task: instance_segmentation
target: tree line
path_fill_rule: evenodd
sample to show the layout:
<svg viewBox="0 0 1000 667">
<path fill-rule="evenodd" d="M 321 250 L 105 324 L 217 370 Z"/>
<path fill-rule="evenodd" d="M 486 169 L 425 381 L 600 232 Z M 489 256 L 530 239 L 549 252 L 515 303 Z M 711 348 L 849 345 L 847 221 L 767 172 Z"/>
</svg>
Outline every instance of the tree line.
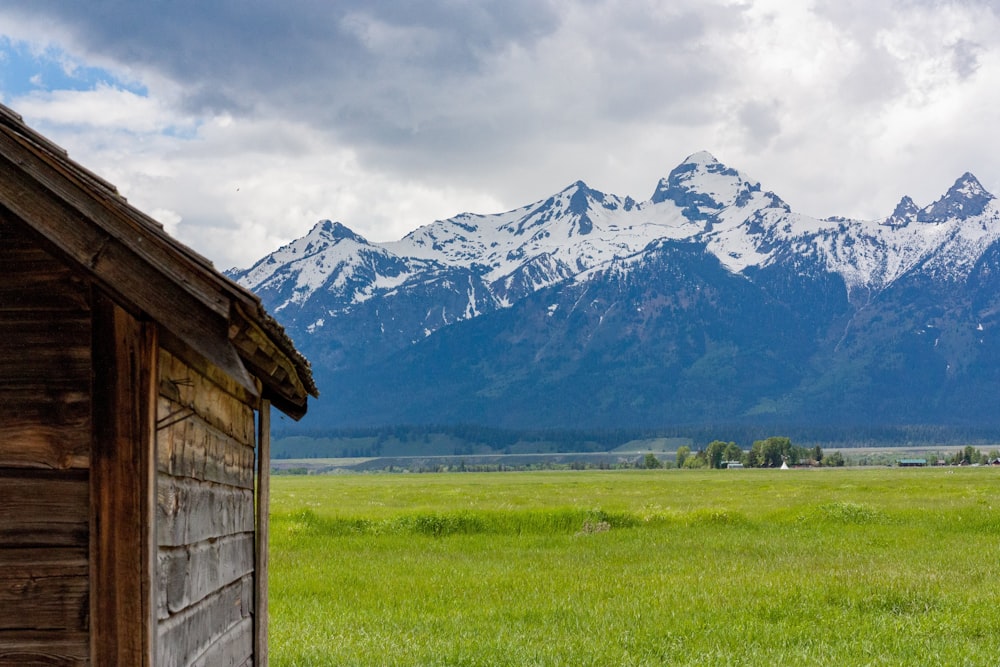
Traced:
<svg viewBox="0 0 1000 667">
<path fill-rule="evenodd" d="M 828 448 L 844 448 L 913 445 L 942 445 L 990 444 L 1000 441 L 1000 429 L 984 427 L 917 425 L 856 426 L 844 425 L 710 424 L 677 426 L 668 428 L 510 429 L 471 424 L 421 424 L 309 429 L 279 420 L 272 429 L 272 442 L 296 436 L 318 440 L 336 440 L 345 443 L 335 451 L 323 451 L 322 456 L 379 456 L 383 445 L 391 441 L 402 443 L 423 443 L 436 436 L 445 436 L 459 441 L 448 454 L 469 454 L 487 448 L 497 453 L 509 453 L 512 448 L 527 452 L 534 443 L 539 451 L 564 452 L 588 452 L 609 451 L 633 441 L 658 438 L 683 438 L 694 444 L 707 443 L 697 454 L 715 443 L 719 433 L 724 432 L 743 447 L 750 443 L 769 440 L 777 429 L 791 440 L 819 443 Z M 292 458 L 320 455 L 297 450 L 311 448 L 304 444 L 288 450 L 287 455 Z M 817 457 L 800 453 L 801 460 Z M 790 450 L 787 455 L 796 456 Z"/>
<path fill-rule="evenodd" d="M 703 449 L 693 452 L 689 446 L 678 447 L 673 466 L 690 469 L 705 468 L 719 469 L 737 463 L 745 467 L 762 468 L 776 468 L 786 464 L 790 466 L 806 465 L 839 467 L 845 465 L 845 459 L 839 451 L 825 455 L 821 446 L 805 447 L 793 445 L 789 437 L 773 436 L 760 440 L 754 441 L 750 449 L 745 451 L 734 442 L 727 442 L 720 440 L 713 440 Z M 646 468 L 666 467 L 670 463 L 660 461 L 650 452 L 643 460 Z"/>
</svg>

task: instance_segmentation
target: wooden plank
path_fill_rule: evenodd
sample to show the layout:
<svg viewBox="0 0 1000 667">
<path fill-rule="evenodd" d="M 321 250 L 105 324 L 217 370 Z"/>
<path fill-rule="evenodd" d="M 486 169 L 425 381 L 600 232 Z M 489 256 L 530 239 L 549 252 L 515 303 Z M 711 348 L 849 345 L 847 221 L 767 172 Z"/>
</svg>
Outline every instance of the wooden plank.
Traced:
<svg viewBox="0 0 1000 667">
<path fill-rule="evenodd" d="M 74 311 L 45 309 L 38 302 L 37 295 L 25 293 L 18 309 L 2 309 L 10 301 L 0 302 L 0 466 L 51 468 L 84 468 L 89 465 L 91 364 L 90 352 L 91 334 L 89 314 L 84 307 Z M 52 294 L 78 291 L 80 286 L 53 286 Z M 28 305 L 38 306 L 33 311 Z"/>
<path fill-rule="evenodd" d="M 89 342 L 90 328 L 90 317 L 88 313 L 77 311 L 68 312 L 58 311 L 12 311 L 4 310 L 0 319 L 4 336 L 17 336 L 14 340 L 4 340 L 4 345 L 7 350 L 30 350 L 39 355 L 47 363 L 58 362 L 75 365 L 90 358 L 84 343 Z M 13 363 L 26 361 L 11 354 L 9 361 Z M 50 349 L 53 344 L 66 345 L 66 349 Z"/>
<path fill-rule="evenodd" d="M 155 610 L 152 599 L 155 554 L 152 538 L 155 472 L 156 330 L 155 325 L 139 322 L 97 290 L 92 301 L 94 306 L 94 436 L 91 476 L 92 537 L 90 550 L 92 591 L 90 613 L 92 634 L 92 665 L 153 665 L 155 653 Z"/>
<path fill-rule="evenodd" d="M 252 573 L 254 566 L 254 537 L 250 532 L 234 536 L 183 547 L 160 549 L 158 557 L 158 570 L 160 582 L 159 619 L 164 619 L 196 603 L 228 585 Z"/>
<path fill-rule="evenodd" d="M 157 484 L 157 516 L 156 523 L 159 545 L 167 547 L 188 545 L 203 541 L 241 533 L 251 533 L 254 529 L 254 507 L 253 494 L 250 490 L 160 474 Z"/>
<path fill-rule="evenodd" d="M 257 483 L 256 512 L 256 543 L 254 577 L 254 656 L 258 665 L 267 667 L 269 650 L 268 645 L 268 628 L 269 622 L 268 593 L 269 549 L 270 462 L 270 401 L 263 400 L 258 417 Z"/>
<path fill-rule="evenodd" d="M 158 411 L 158 471 L 176 477 L 185 477 L 253 490 L 254 460 L 254 450 L 208 424 L 190 408 L 163 397 L 162 388 Z"/>
<path fill-rule="evenodd" d="M 45 411 L 18 408 L 16 417 L 0 418 L 0 467 L 13 467 L 51 469 L 85 469 L 89 467 L 89 433 L 90 425 L 89 414 L 78 416 L 74 419 L 65 414 L 49 423 L 44 423 Z M 0 391 L 0 404 L 4 403 L 4 392 Z"/>
<path fill-rule="evenodd" d="M 0 282 L 0 311 L 27 311 L 34 310 L 76 312 L 89 310 L 89 288 L 84 281 L 63 264 L 44 251 L 12 224 L 0 222 L 0 265 L 4 270 L 4 280 Z"/>
<path fill-rule="evenodd" d="M 260 383 L 255 380 L 253 391 L 248 390 L 244 384 L 235 381 L 227 372 L 215 365 L 167 332 L 161 332 L 161 368 L 167 368 L 171 370 L 161 374 L 161 380 L 173 377 L 170 373 L 184 375 L 184 369 L 199 374 L 223 391 L 245 405 L 254 408 L 260 403 Z"/>
<path fill-rule="evenodd" d="M 211 645 L 191 663 L 191 667 L 237 667 L 246 664 L 248 660 L 252 660 L 253 644 L 253 620 L 245 617 Z"/>
<path fill-rule="evenodd" d="M 87 547 L 89 534 L 88 519 L 89 486 L 86 471 L 42 471 L 6 469 L 0 471 L 0 544 L 9 547 L 35 547 L 54 546 Z"/>
<path fill-rule="evenodd" d="M 232 380 L 225 382 L 223 378 L 211 378 L 187 364 L 176 356 L 161 352 L 160 393 L 184 407 L 191 409 L 207 423 L 252 449 L 255 440 L 253 408 L 235 396 Z M 258 401 L 254 397 L 253 406 Z"/>
<path fill-rule="evenodd" d="M 251 616 L 252 576 L 246 576 L 183 611 L 160 622 L 158 640 L 159 656 L 158 667 L 187 666 L 205 652 L 219 639 Z"/>
<path fill-rule="evenodd" d="M 48 548 L 18 549 L 0 549 L 0 630 L 59 630 L 86 631 L 88 612 L 88 566 L 86 549 Z"/>
<path fill-rule="evenodd" d="M 91 664 L 89 660 L 89 634 L 82 632 L 47 631 L 27 632 L 19 631 L 0 631 L 0 665 L 57 665 L 65 667 L 82 667 Z"/>
</svg>

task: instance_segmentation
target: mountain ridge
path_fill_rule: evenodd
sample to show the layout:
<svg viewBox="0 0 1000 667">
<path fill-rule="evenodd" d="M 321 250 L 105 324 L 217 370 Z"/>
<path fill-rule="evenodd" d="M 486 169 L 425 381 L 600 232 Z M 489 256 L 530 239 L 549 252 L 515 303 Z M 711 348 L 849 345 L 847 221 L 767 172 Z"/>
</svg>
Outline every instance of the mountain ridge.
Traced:
<svg viewBox="0 0 1000 667">
<path fill-rule="evenodd" d="M 656 184 L 650 199 L 641 202 L 601 192 L 578 180 L 552 196 L 500 214 L 465 213 L 425 225 L 394 242 L 372 243 L 340 223 L 322 220 L 310 232 L 231 276 L 259 294 L 344 404 L 318 406 L 316 422 L 335 424 L 486 420 L 491 425 L 535 427 L 576 421 L 544 392 L 569 395 L 594 426 L 680 421 L 819 418 L 836 421 L 837 406 L 892 423 L 923 416 L 940 422 L 964 388 L 951 386 L 970 377 L 984 390 L 1000 390 L 1000 367 L 993 371 L 993 324 L 1000 305 L 990 291 L 999 272 L 1000 207 L 972 173 L 965 173 L 937 200 L 920 208 L 908 195 L 881 219 L 814 218 L 800 214 L 758 181 L 702 152 L 689 156 Z M 914 405 L 939 406 L 921 414 L 884 400 L 865 406 L 885 376 L 908 382 L 900 367 L 878 361 L 885 354 L 934 371 L 903 392 Z M 738 400 L 722 396 L 707 368 L 718 369 Z M 918 332 L 940 334 L 929 349 L 911 340 Z M 757 335 L 780 321 L 792 334 Z M 589 398 L 561 381 L 595 389 Z M 730 325 L 735 312 L 753 332 Z M 596 369 L 611 383 L 596 391 Z M 550 326 L 566 313 L 574 316 L 562 328 Z M 976 419 L 959 404 L 955 419 Z M 633 409 L 620 406 L 657 403 L 659 408 Z M 685 397 L 661 384 L 688 387 Z M 594 320 L 586 308 L 608 309 Z"/>
</svg>

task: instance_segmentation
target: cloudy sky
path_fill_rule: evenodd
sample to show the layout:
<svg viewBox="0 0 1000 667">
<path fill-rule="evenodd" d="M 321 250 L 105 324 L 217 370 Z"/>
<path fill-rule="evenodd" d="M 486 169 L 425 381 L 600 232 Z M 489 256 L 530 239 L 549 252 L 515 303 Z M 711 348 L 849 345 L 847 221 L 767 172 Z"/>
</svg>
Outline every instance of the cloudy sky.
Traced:
<svg viewBox="0 0 1000 667">
<path fill-rule="evenodd" d="M 938 198 L 965 170 L 975 173 L 990 192 L 1000 192 L 1000 2 L 927 0 L 249 0 L 0 0 L 0 99 L 89 168 L 116 184 L 129 200 L 164 223 L 168 230 L 223 268 L 246 265 L 326 218 L 339 220 L 373 241 L 394 240 L 422 224 L 463 212 L 496 213 L 546 197 L 578 179 L 604 191 L 645 201 L 661 178 L 693 151 L 705 150 L 762 182 L 802 214 L 884 218 L 905 193 L 922 206 Z"/>
</svg>

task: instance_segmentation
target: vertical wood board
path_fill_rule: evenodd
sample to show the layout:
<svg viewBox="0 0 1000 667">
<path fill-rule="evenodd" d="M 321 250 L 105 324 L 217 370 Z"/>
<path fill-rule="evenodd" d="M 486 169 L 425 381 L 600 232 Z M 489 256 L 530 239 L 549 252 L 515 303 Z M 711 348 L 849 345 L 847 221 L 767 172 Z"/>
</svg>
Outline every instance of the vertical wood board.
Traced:
<svg viewBox="0 0 1000 667">
<path fill-rule="evenodd" d="M 256 509 L 256 561 L 254 573 L 254 656 L 258 665 L 264 667 L 268 665 L 269 600 L 268 587 L 269 556 L 270 456 L 270 401 L 263 400 L 258 416 L 257 486 Z"/>
<path fill-rule="evenodd" d="M 155 654 L 155 609 L 152 596 L 155 554 L 152 542 L 153 510 L 153 487 L 155 479 L 156 326 L 138 321 L 97 290 L 94 296 L 94 434 L 91 475 L 91 576 L 93 594 L 91 598 L 92 658 L 93 665 L 153 665 Z"/>
</svg>

